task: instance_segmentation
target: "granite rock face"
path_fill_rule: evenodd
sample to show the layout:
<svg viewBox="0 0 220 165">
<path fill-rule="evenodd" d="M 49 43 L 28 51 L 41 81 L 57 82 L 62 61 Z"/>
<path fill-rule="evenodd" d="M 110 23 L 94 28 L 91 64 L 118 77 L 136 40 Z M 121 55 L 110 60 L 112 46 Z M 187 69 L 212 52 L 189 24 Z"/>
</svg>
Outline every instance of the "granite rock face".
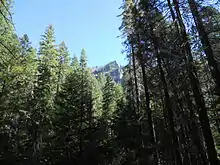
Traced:
<svg viewBox="0 0 220 165">
<path fill-rule="evenodd" d="M 116 83 L 121 83 L 123 72 L 123 67 L 119 65 L 116 61 L 112 61 L 105 65 L 100 67 L 93 67 L 92 70 L 93 74 L 97 77 L 101 74 L 103 73 L 105 75 L 109 74 Z"/>
</svg>

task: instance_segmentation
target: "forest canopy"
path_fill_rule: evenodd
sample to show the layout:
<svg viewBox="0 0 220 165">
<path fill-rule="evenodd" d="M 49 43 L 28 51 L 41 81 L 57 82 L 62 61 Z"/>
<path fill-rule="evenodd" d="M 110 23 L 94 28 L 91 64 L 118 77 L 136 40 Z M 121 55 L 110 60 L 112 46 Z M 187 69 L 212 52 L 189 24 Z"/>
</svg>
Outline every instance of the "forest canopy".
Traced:
<svg viewBox="0 0 220 165">
<path fill-rule="evenodd" d="M 11 0 L 0 0 L 0 164 L 23 165 L 135 165 L 218 165 L 220 156 L 220 14 L 218 1 L 188 0 L 123 0 L 121 7 L 121 24 L 119 28 L 123 41 L 122 46 L 127 57 L 128 64 L 124 66 L 122 80 L 115 82 L 110 74 L 102 74 L 94 75 L 92 68 L 88 68 L 86 50 L 82 48 L 80 57 L 72 56 L 65 42 L 57 43 L 53 25 L 48 25 L 39 42 L 39 49 L 34 48 L 27 34 L 20 36 L 16 33 L 11 12 L 12 4 Z"/>
</svg>

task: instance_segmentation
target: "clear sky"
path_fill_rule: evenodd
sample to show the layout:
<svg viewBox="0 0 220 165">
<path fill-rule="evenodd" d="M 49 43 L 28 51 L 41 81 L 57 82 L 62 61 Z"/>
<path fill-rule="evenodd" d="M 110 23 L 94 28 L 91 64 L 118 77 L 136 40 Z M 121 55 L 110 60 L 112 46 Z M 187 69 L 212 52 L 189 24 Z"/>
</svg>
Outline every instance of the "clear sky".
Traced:
<svg viewBox="0 0 220 165">
<path fill-rule="evenodd" d="M 89 66 L 100 66 L 114 60 L 123 65 L 126 64 L 125 56 L 121 52 L 123 48 L 121 43 L 122 39 L 116 37 L 120 35 L 120 33 L 118 29 L 121 23 L 121 19 L 116 17 L 122 12 L 119 10 L 122 0 L 14 0 L 14 4 L 13 13 L 14 13 L 13 20 L 15 24 L 16 30 L 19 35 L 28 34 L 33 46 L 38 47 L 41 36 L 44 32 L 46 27 L 51 23 L 55 29 L 57 43 L 65 41 L 70 51 L 71 55 L 75 54 L 79 56 L 82 48 L 85 48 L 87 54 Z"/>
</svg>

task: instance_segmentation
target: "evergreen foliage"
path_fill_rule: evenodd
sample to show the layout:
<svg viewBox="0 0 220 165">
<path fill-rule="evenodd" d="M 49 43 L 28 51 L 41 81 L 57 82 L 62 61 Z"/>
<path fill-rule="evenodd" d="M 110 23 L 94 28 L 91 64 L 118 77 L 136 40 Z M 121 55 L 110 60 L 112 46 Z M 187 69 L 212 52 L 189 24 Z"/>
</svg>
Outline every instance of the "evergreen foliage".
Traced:
<svg viewBox="0 0 220 165">
<path fill-rule="evenodd" d="M 92 69 L 88 67 L 86 52 L 83 48 L 79 60 L 75 55 L 72 59 L 67 46 L 64 41 L 57 45 L 53 25 L 48 25 L 39 43 L 39 51 L 33 48 L 27 34 L 18 37 L 13 27 L 10 11 L 11 5 L 11 0 L 0 0 L 0 153 L 0 164 L 19 165 L 73 165 L 163 165 L 218 165 L 220 150 L 220 120 L 219 116 L 220 98 L 220 53 L 219 31 L 220 12 L 215 6 L 202 1 L 192 0 L 123 0 L 122 7 L 122 24 L 120 28 L 124 39 L 124 48 L 127 55 L 128 63 L 123 69 L 123 76 L 121 84 L 115 83 L 111 74 L 107 75 L 101 74 L 93 76 Z M 107 70 L 121 69 L 115 61 L 106 66 Z"/>
</svg>

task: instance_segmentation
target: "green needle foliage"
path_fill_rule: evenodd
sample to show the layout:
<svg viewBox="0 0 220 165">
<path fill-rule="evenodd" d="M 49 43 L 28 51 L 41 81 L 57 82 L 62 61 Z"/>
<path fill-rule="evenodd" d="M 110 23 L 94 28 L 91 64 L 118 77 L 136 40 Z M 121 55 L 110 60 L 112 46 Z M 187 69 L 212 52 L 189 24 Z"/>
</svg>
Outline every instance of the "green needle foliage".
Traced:
<svg viewBox="0 0 220 165">
<path fill-rule="evenodd" d="M 11 20 L 11 0 L 0 0 L 0 164 L 21 165 L 136 165 L 218 165 L 220 150 L 220 65 L 220 12 L 214 4 L 199 0 L 122 0 L 121 13 L 122 24 L 120 28 L 124 41 L 123 46 L 129 63 L 123 68 L 114 61 L 101 68 L 88 68 L 86 50 L 82 49 L 78 60 L 77 56 L 72 57 L 65 42 L 57 43 L 53 26 L 49 25 L 42 36 L 37 51 L 32 45 L 27 34 L 17 36 Z M 122 80 L 116 76 L 122 69 L 123 75 Z"/>
</svg>

